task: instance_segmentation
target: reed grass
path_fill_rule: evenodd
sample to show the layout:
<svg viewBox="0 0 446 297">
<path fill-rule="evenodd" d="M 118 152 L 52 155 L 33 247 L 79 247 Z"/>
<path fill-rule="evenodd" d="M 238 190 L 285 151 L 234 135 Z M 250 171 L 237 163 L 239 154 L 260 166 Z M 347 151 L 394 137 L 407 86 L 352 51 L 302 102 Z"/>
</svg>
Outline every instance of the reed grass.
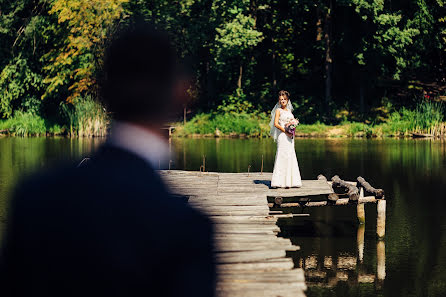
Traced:
<svg viewBox="0 0 446 297">
<path fill-rule="evenodd" d="M 82 137 L 101 137 L 106 136 L 110 119 L 106 111 L 101 104 L 96 101 L 91 96 L 87 96 L 82 98 L 78 98 L 73 105 L 62 104 L 63 113 L 67 116 L 69 130 L 68 133 L 71 137 L 77 136 Z"/>
</svg>

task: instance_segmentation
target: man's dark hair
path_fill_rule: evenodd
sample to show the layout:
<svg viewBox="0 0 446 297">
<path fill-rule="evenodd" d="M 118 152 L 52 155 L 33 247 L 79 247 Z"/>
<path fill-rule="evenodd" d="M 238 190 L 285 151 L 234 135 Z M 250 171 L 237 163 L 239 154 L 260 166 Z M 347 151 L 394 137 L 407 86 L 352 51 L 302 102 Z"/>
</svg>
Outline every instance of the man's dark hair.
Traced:
<svg viewBox="0 0 446 297">
<path fill-rule="evenodd" d="M 167 34 L 156 29 L 148 23 L 137 21 L 118 32 L 112 39 L 105 52 L 102 68 L 98 81 L 99 87 L 99 96 L 107 108 L 111 112 L 113 119 L 127 121 L 144 121 L 155 117 L 168 108 L 172 100 L 173 84 L 176 77 L 176 56 L 175 51 L 171 45 Z"/>
</svg>

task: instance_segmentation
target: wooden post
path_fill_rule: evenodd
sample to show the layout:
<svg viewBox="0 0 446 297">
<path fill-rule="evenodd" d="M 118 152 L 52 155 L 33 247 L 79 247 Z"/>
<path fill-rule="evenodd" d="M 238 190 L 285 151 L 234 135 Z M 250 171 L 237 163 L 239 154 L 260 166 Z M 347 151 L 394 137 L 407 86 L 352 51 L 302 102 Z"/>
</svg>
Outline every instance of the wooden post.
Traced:
<svg viewBox="0 0 446 297">
<path fill-rule="evenodd" d="M 262 153 L 261 169 L 261 173 L 260 173 L 262 176 L 263 172 L 263 166 L 264 158 Z"/>
<path fill-rule="evenodd" d="M 386 200 L 381 200 L 383 199 L 377 201 L 377 235 L 379 239 L 383 239 L 385 235 L 385 230 L 386 210 Z"/>
<path fill-rule="evenodd" d="M 365 208 L 364 203 L 359 203 L 358 201 L 357 208 L 357 214 L 358 220 L 360 224 L 365 224 Z M 359 199 L 364 198 L 364 191 L 362 187 L 361 186 L 360 191 Z"/>
<path fill-rule="evenodd" d="M 365 225 L 363 224 L 362 224 L 358 226 L 357 237 L 358 255 L 360 263 L 363 263 L 364 245 L 364 244 Z"/>
<path fill-rule="evenodd" d="M 385 255 L 385 242 L 383 241 L 378 241 L 377 246 L 377 276 L 378 280 L 384 280 L 386 275 L 386 271 L 385 264 L 386 260 Z"/>
</svg>

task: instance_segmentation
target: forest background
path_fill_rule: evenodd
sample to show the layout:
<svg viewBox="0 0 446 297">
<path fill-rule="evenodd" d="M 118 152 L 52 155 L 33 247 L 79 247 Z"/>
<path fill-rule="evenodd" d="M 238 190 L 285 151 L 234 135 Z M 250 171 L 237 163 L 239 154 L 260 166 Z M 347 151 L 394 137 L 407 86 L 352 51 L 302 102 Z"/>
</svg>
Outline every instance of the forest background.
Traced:
<svg viewBox="0 0 446 297">
<path fill-rule="evenodd" d="M 109 35 L 129 23 L 131 17 L 142 17 L 169 33 L 177 49 L 179 58 L 188 66 L 193 78 L 188 91 L 191 99 L 177 119 L 175 135 L 250 136 L 268 136 L 269 112 L 276 102 L 278 90 L 285 89 L 290 92 L 295 114 L 302 124 L 298 128 L 297 135 L 366 136 L 396 136 L 424 133 L 437 135 L 446 134 L 444 102 L 446 98 L 446 0 L 215 0 L 154 1 L 133 0 L 0 0 L 0 133 L 16 135 L 41 135 L 106 136 L 110 115 L 96 100 L 96 77 Z"/>
</svg>

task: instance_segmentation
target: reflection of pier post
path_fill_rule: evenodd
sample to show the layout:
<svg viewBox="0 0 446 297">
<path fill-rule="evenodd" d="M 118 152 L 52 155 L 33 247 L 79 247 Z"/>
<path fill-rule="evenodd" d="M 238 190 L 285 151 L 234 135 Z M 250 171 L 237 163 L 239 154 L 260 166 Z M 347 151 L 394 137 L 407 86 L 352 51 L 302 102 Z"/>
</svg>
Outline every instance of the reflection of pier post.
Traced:
<svg viewBox="0 0 446 297">
<path fill-rule="evenodd" d="M 378 280 L 384 280 L 386 276 L 385 261 L 386 263 L 385 252 L 385 242 L 383 241 L 378 241 L 377 246 L 377 276 Z"/>
<path fill-rule="evenodd" d="M 358 226 L 357 235 L 357 242 L 358 252 L 359 262 L 362 263 L 363 263 L 364 251 L 364 240 L 365 230 L 365 226 L 366 225 L 362 224 Z"/>
</svg>

